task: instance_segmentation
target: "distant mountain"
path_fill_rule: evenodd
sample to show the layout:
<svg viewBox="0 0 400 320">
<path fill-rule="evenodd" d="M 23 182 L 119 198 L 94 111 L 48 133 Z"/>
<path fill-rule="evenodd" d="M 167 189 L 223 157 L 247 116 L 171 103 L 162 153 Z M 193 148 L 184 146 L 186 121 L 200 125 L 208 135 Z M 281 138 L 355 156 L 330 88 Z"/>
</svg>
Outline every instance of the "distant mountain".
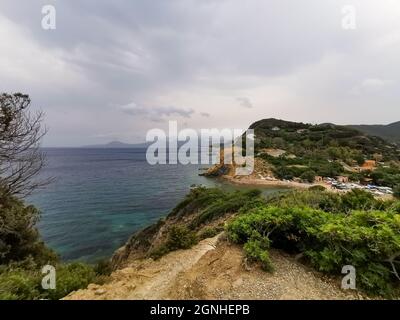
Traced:
<svg viewBox="0 0 400 320">
<path fill-rule="evenodd" d="M 400 145 L 400 121 L 386 125 L 351 125 L 347 126 L 350 127 L 371 135 L 377 136 L 391 142 L 394 142 Z"/>
<path fill-rule="evenodd" d="M 115 149 L 134 148 L 146 148 L 148 147 L 150 143 L 131 144 L 125 143 L 118 141 L 113 141 L 106 144 L 92 145 L 84 146 L 81 148 L 87 148 L 94 149 L 98 148 L 99 149 Z"/>
<path fill-rule="evenodd" d="M 137 144 L 131 144 L 125 143 L 118 141 L 113 141 L 106 144 L 92 145 L 84 146 L 81 148 L 98 149 L 116 149 L 137 148 L 147 148 L 155 142 L 148 142 Z M 177 145 L 179 149 L 183 144 L 186 144 L 186 141 L 179 141 L 178 140 Z M 197 142 L 199 147 L 201 146 L 201 139 L 199 138 Z M 168 139 L 165 143 L 168 148 Z"/>
</svg>

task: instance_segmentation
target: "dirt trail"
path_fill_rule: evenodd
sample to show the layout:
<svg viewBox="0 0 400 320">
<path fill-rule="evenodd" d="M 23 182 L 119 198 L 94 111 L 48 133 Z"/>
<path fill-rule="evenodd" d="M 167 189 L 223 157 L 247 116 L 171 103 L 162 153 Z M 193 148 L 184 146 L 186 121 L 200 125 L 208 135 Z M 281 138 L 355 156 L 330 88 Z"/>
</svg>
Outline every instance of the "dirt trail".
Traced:
<svg viewBox="0 0 400 320">
<path fill-rule="evenodd" d="M 111 281 L 103 286 L 91 285 L 86 289 L 71 294 L 64 299 L 81 300 L 103 300 L 117 299 L 121 300 L 142 299 L 271 299 L 275 300 L 284 299 L 364 299 L 361 295 L 354 292 L 342 291 L 339 287 L 339 280 L 325 277 L 297 262 L 290 256 L 277 251 L 271 250 L 271 258 L 276 271 L 272 274 L 264 272 L 257 266 L 247 266 L 244 262 L 243 250 L 238 246 L 229 244 L 223 240 L 223 235 L 219 235 L 213 238 L 204 240 L 190 250 L 182 250 L 170 253 L 156 262 L 150 259 L 133 262 L 129 267 L 113 273 Z"/>
</svg>

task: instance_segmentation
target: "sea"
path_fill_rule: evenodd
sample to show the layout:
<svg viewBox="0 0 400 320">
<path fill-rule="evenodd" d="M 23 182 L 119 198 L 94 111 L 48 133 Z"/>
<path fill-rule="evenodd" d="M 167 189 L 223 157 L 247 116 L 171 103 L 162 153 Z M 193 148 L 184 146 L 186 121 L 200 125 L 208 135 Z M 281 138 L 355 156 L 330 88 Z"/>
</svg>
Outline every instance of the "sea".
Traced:
<svg viewBox="0 0 400 320">
<path fill-rule="evenodd" d="M 53 178 L 52 182 L 29 197 L 25 200 L 41 210 L 41 219 L 37 225 L 44 242 L 57 252 L 63 261 L 81 261 L 92 263 L 111 256 L 113 252 L 124 244 L 133 233 L 157 221 L 168 214 L 184 197 L 194 185 L 202 185 L 208 187 L 218 187 L 228 190 L 251 188 L 242 186 L 234 186 L 222 180 L 198 176 L 206 166 L 196 165 L 151 165 L 146 162 L 146 149 L 124 148 L 126 149 L 45 148 L 44 152 L 47 164 L 41 173 L 41 178 Z M 261 190 L 266 195 L 282 190 L 272 187 L 266 187 Z"/>
</svg>

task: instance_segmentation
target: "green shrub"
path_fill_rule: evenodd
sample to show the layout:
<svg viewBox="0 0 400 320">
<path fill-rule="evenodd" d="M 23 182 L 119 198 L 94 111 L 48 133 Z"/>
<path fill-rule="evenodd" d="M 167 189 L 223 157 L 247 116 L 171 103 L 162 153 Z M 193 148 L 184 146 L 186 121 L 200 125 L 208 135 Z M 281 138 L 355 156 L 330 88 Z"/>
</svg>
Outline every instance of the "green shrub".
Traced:
<svg viewBox="0 0 400 320">
<path fill-rule="evenodd" d="M 393 193 L 396 198 L 400 198 L 400 185 L 396 185 L 393 191 L 395 193 Z"/>
<path fill-rule="evenodd" d="M 268 272 L 272 272 L 274 269 L 271 261 L 269 255 L 268 250 L 270 246 L 269 240 L 264 238 L 265 239 L 251 239 L 244 244 L 243 248 L 247 258 L 251 261 L 256 261 L 261 263 L 262 269 Z"/>
<path fill-rule="evenodd" d="M 212 238 L 214 237 L 223 231 L 225 229 L 222 227 L 205 227 L 199 234 L 199 239 L 204 240 L 202 239 Z"/>
<path fill-rule="evenodd" d="M 258 205 L 263 201 L 260 196 L 262 191 L 255 189 L 250 189 L 252 190 L 229 192 L 224 192 L 220 191 L 219 196 L 212 199 L 206 199 L 209 200 L 203 203 L 203 208 L 200 209 L 198 217 L 189 225 L 193 229 L 197 228 L 203 224 L 212 221 L 229 213 L 235 213 L 239 211 L 243 208 L 249 209 Z"/>
<path fill-rule="evenodd" d="M 94 267 L 94 272 L 99 276 L 108 276 L 112 273 L 113 269 L 111 262 L 109 259 L 104 259 L 97 262 Z"/>
<path fill-rule="evenodd" d="M 31 256 L 39 264 L 55 263 L 58 259 L 57 255 L 40 240 L 39 234 L 35 226 L 39 218 L 39 212 L 35 207 L 25 205 L 24 202 L 8 194 L 2 193 L 0 189 L 0 264 L 7 264 L 14 261 L 15 262 L 22 261 Z"/>
<path fill-rule="evenodd" d="M 182 249 L 188 249 L 190 248 L 198 242 L 196 235 L 193 231 L 190 231 L 187 227 L 177 225 L 179 226 L 172 226 L 170 230 L 169 231 L 168 238 L 166 242 L 166 246 L 170 251 Z"/>
<path fill-rule="evenodd" d="M 73 263 L 65 265 L 61 265 L 56 268 L 56 290 L 45 290 L 44 297 L 48 299 L 55 300 L 61 299 L 73 291 L 85 288 L 91 283 L 95 282 L 96 278 L 96 275 L 93 267 L 82 263 Z"/>
<path fill-rule="evenodd" d="M 313 186 L 308 189 L 309 191 L 318 192 L 322 192 L 326 191 L 326 188 L 324 186 L 318 185 L 314 185 L 316 186 Z"/>
<path fill-rule="evenodd" d="M 73 291 L 80 289 L 86 288 L 88 284 L 92 283 L 97 281 L 96 274 L 92 266 L 81 263 L 64 264 L 55 265 L 56 271 L 56 289 L 43 290 L 42 285 L 42 280 L 45 275 L 41 273 L 41 269 L 38 265 L 31 269 L 18 267 L 14 265 L 4 266 L 0 269 L 0 300 L 33 300 L 44 299 L 57 300 L 64 297 Z"/>
<path fill-rule="evenodd" d="M 42 298 L 41 285 L 41 277 L 39 273 L 35 273 L 20 269 L 14 270 L 8 270 L 0 272 L 0 300 L 34 300 Z"/>
<path fill-rule="evenodd" d="M 149 252 L 149 257 L 154 259 L 158 259 L 170 252 L 181 249 L 189 249 L 198 242 L 198 237 L 197 239 L 196 233 L 190 230 L 186 226 L 176 225 L 170 228 L 166 241 Z"/>
<path fill-rule="evenodd" d="M 161 257 L 169 253 L 170 251 L 167 246 L 166 244 L 162 244 L 153 249 L 149 252 L 148 256 L 153 259 L 156 260 L 160 259 Z"/>
<path fill-rule="evenodd" d="M 400 215 L 390 210 L 384 211 L 373 210 L 369 211 L 358 210 L 346 214 L 338 213 L 334 214 L 308 207 L 282 207 L 266 206 L 255 209 L 247 214 L 239 216 L 228 225 L 227 230 L 229 238 L 235 242 L 244 244 L 246 254 L 260 261 L 265 258 L 268 264 L 268 257 L 262 254 L 268 249 L 269 242 L 275 247 L 291 252 L 302 252 L 317 269 L 324 272 L 340 274 L 343 265 L 353 265 L 357 271 L 357 282 L 360 288 L 372 294 L 392 296 L 398 293 L 399 283 L 393 272 L 393 266 L 400 264 Z M 351 201 L 349 205 L 355 205 Z M 388 262 L 393 261 L 393 265 Z"/>
<path fill-rule="evenodd" d="M 315 171 L 311 170 L 308 170 L 306 171 L 300 175 L 300 178 L 305 181 L 310 183 L 314 182 L 315 178 L 316 174 L 317 175 Z"/>
</svg>

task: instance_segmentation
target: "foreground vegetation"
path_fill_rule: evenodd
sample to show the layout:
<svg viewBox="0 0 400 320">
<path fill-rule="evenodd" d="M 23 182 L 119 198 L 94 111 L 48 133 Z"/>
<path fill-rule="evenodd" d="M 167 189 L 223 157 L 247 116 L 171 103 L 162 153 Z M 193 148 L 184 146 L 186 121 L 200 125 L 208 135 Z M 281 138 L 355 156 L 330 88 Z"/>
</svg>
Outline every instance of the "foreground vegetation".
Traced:
<svg viewBox="0 0 400 320">
<path fill-rule="evenodd" d="M 166 219 L 160 222 L 152 229 L 152 233 L 145 232 L 133 238 L 132 243 L 139 244 L 146 243 L 146 255 L 156 259 L 169 252 L 178 249 L 188 249 L 202 239 L 214 236 L 225 229 L 230 241 L 242 245 L 248 261 L 260 264 L 265 271 L 272 272 L 274 268 L 269 256 L 269 248 L 276 248 L 300 257 L 302 262 L 311 266 L 317 270 L 335 276 L 342 276 L 341 271 L 344 266 L 351 265 L 355 267 L 357 289 L 372 295 L 377 295 L 391 298 L 400 296 L 400 278 L 398 273 L 400 262 L 400 201 L 375 199 L 368 191 L 356 190 L 343 194 L 329 192 L 319 186 L 304 191 L 285 191 L 265 198 L 258 190 L 227 192 L 217 189 L 209 189 L 200 187 L 192 190 L 187 196 L 171 213 Z M 158 244 L 154 247 L 154 238 Z"/>
<path fill-rule="evenodd" d="M 357 277 L 357 288 L 371 294 L 389 297 L 397 297 L 399 293 L 400 278 L 398 273 L 400 260 L 400 202 L 392 201 L 383 202 L 375 199 L 369 194 L 363 191 L 353 191 L 345 195 L 340 195 L 317 190 L 313 191 L 296 191 L 272 198 L 267 204 L 263 204 L 242 213 L 229 223 L 227 230 L 230 239 L 236 243 L 243 244 L 247 256 L 250 260 L 260 262 L 264 270 L 273 271 L 273 266 L 269 258 L 268 251 L 271 247 L 281 249 L 294 254 L 299 254 L 303 257 L 303 261 L 310 264 L 318 270 L 329 274 L 340 275 L 343 266 L 350 265 L 356 267 Z"/>
<path fill-rule="evenodd" d="M 36 224 L 40 217 L 39 212 L 35 207 L 26 204 L 21 200 L 4 192 L 0 192 L 0 300 L 60 299 L 67 295 L 71 292 L 85 287 L 92 282 L 102 283 L 110 272 L 106 262 L 102 262 L 94 266 L 82 263 L 63 264 L 56 254 L 41 241 L 40 236 L 36 228 Z M 56 288 L 48 290 L 42 289 L 42 280 L 45 275 L 41 272 L 44 265 L 51 265 L 55 267 L 56 273 Z"/>
</svg>

